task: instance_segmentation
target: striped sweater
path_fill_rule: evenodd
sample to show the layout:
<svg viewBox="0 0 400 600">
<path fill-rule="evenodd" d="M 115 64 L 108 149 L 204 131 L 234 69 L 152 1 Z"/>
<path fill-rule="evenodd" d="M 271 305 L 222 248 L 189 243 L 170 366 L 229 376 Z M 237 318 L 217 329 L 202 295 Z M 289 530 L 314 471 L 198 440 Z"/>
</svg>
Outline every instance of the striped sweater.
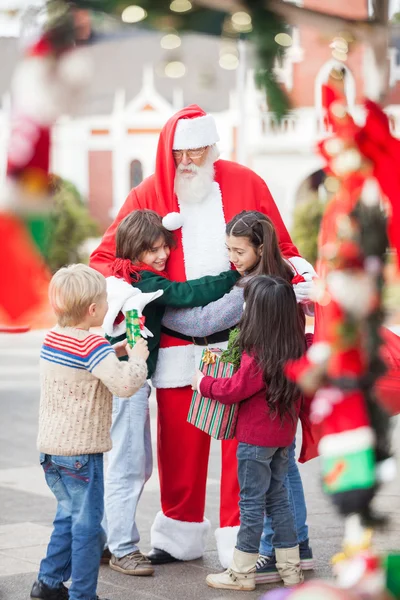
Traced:
<svg viewBox="0 0 400 600">
<path fill-rule="evenodd" d="M 119 361 L 112 346 L 101 336 L 85 330 L 68 327 L 64 328 L 57 326 L 47 334 L 42 347 L 40 361 L 41 391 L 39 415 L 38 449 L 48 454 L 63 455 L 75 455 L 107 452 L 112 447 L 110 433 L 113 394 L 123 398 L 132 396 L 145 382 L 147 375 L 147 369 L 145 361 L 141 359 L 131 358 L 126 362 Z"/>
</svg>

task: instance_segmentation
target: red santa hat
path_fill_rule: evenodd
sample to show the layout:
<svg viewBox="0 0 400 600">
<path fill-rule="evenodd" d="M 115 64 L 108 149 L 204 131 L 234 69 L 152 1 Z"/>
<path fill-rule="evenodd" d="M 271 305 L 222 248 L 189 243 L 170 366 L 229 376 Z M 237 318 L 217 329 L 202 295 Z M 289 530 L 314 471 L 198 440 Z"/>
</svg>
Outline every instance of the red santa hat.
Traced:
<svg viewBox="0 0 400 600">
<path fill-rule="evenodd" d="M 182 149 L 198 148 L 207 145 L 212 145 L 219 140 L 213 116 L 207 115 L 198 105 L 191 105 L 180 110 L 171 117 L 164 126 L 160 134 L 157 151 L 155 174 L 155 184 L 158 203 L 158 211 L 165 215 L 179 210 L 175 195 L 174 186 L 176 167 L 172 154 L 173 149 Z M 176 223 L 172 227 L 169 222 L 167 227 L 172 230 L 177 228 Z"/>
<path fill-rule="evenodd" d="M 192 118 L 180 118 L 177 123 L 173 143 L 173 150 L 185 150 L 206 147 L 214 144 L 219 141 L 219 137 L 214 118 L 208 114 L 204 114 L 203 116 Z"/>
</svg>

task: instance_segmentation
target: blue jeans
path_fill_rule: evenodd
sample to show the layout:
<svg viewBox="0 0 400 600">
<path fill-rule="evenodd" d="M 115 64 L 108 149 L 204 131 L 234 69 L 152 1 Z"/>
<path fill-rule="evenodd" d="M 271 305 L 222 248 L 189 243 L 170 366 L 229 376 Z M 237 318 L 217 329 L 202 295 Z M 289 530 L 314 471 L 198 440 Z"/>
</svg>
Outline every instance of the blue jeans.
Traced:
<svg viewBox="0 0 400 600">
<path fill-rule="evenodd" d="M 297 531 L 297 536 L 298 544 L 308 539 L 307 512 L 303 486 L 295 455 L 296 442 L 295 440 L 289 449 L 289 461 L 288 474 L 285 483 L 288 490 L 290 506 L 294 517 Z M 260 544 L 259 553 L 265 556 L 270 556 L 273 552 L 272 538 L 273 532 L 271 518 L 265 514 L 263 531 Z"/>
<path fill-rule="evenodd" d="M 56 588 L 71 577 L 72 581 L 69 591 L 69 600 L 95 600 L 100 560 L 105 537 L 101 524 L 104 508 L 103 454 L 89 454 L 74 456 L 61 456 L 41 454 L 40 461 L 44 470 L 46 482 L 58 501 L 56 516 L 53 523 L 54 527 L 47 550 L 47 555 L 40 563 L 39 580 L 52 588 Z"/>
<path fill-rule="evenodd" d="M 297 535 L 293 515 L 290 508 L 287 490 L 285 484 L 288 468 L 288 448 L 276 448 L 256 446 L 243 443 L 239 443 L 237 452 L 238 464 L 238 475 L 240 490 L 239 506 L 240 510 L 240 525 L 236 546 L 239 551 L 258 554 L 263 525 L 265 511 L 271 516 L 273 529 L 272 543 L 275 548 L 289 548 L 297 545 Z"/>
<path fill-rule="evenodd" d="M 137 506 L 145 484 L 152 474 L 152 454 L 149 405 L 150 386 L 146 382 L 137 393 L 128 399 L 113 397 L 113 408 L 111 435 L 113 447 L 108 456 L 108 464 L 105 487 L 105 520 L 103 524 L 107 532 L 107 541 L 110 552 L 119 558 L 138 550 L 138 544 L 140 537 L 135 521 Z"/>
</svg>

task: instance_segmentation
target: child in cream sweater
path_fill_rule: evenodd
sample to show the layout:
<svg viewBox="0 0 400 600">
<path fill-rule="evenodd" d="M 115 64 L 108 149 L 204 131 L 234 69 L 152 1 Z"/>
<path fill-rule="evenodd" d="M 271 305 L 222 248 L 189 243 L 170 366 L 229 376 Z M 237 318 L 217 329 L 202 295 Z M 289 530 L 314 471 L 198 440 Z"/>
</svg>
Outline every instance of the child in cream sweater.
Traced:
<svg viewBox="0 0 400 600">
<path fill-rule="evenodd" d="M 101 326 L 108 307 L 105 278 L 98 272 L 84 265 L 78 264 L 60 269 L 53 277 L 49 290 L 50 300 L 58 321 L 57 326 L 48 333 L 44 341 L 40 357 L 41 389 L 39 420 L 38 447 L 46 481 L 58 502 L 53 532 L 48 547 L 46 557 L 42 560 L 38 578 L 31 591 L 31 597 L 46 600 L 66 600 L 95 599 L 100 559 L 105 540 L 101 524 L 104 509 L 103 454 L 111 449 L 110 431 L 112 411 L 112 394 L 128 399 L 143 385 L 147 377 L 146 360 L 149 354 L 145 340 L 139 340 L 132 350 L 125 342 L 113 346 L 101 336 L 90 332 L 90 328 Z M 129 361 L 121 362 L 117 357 L 128 353 Z M 68 591 L 64 584 L 70 577 L 73 581 Z"/>
</svg>

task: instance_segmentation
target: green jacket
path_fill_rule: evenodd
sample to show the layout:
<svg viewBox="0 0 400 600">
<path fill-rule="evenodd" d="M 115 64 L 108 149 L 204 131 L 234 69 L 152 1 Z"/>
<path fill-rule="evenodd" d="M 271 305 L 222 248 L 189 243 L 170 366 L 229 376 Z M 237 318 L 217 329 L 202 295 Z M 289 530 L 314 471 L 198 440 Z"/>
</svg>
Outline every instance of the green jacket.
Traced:
<svg viewBox="0 0 400 600">
<path fill-rule="evenodd" d="M 132 284 L 143 292 L 152 292 L 162 289 L 164 294 L 144 307 L 145 325 L 155 336 L 147 340 L 150 353 L 147 363 L 149 379 L 153 374 L 156 366 L 161 333 L 161 324 L 166 306 L 178 308 L 188 308 L 204 306 L 219 299 L 231 289 L 240 276 L 238 272 L 234 270 L 227 271 L 215 276 L 207 276 L 197 279 L 184 282 L 175 282 L 153 272 L 144 270 L 140 274 L 140 281 Z M 124 334 L 115 338 L 108 338 L 111 345 L 126 338 Z"/>
</svg>

